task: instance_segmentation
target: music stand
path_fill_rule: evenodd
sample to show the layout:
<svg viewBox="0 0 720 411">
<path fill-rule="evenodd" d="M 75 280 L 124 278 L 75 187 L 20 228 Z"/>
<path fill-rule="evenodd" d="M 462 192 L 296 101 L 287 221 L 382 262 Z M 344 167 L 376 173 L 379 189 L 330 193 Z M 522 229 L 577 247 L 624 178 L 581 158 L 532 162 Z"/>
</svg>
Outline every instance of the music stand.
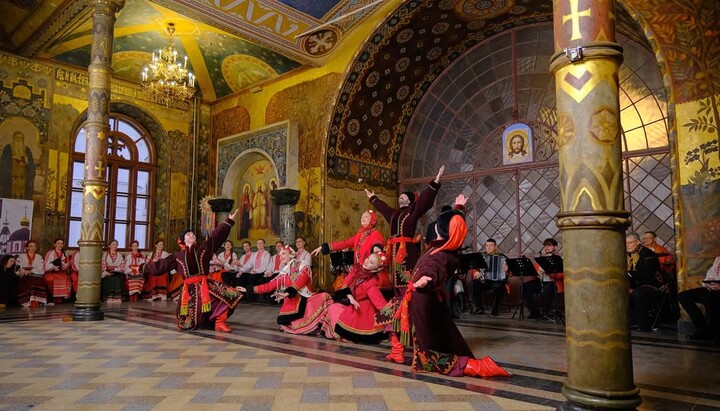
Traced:
<svg viewBox="0 0 720 411">
<path fill-rule="evenodd" d="M 547 274 L 556 274 L 564 272 L 563 265 L 563 258 L 557 255 L 552 255 L 548 256 L 536 257 L 534 259 L 545 272 Z M 558 296 L 556 285 L 555 290 L 554 301 L 551 314 L 545 315 L 548 319 L 552 313 L 552 321 L 558 325 L 565 322 L 564 312 L 562 312 L 557 306 L 556 300 Z"/>
<path fill-rule="evenodd" d="M 521 279 L 521 286 L 520 291 L 521 297 L 521 301 L 518 307 L 512 316 L 513 320 L 517 313 L 519 321 L 524 320 L 524 310 L 525 302 L 523 296 L 524 277 L 538 277 L 538 274 L 529 258 L 525 257 L 521 257 L 519 258 L 507 258 L 506 263 L 510 272 L 512 272 L 514 276 L 519 276 Z"/>
<path fill-rule="evenodd" d="M 473 269 L 479 270 L 483 270 L 487 269 L 487 265 L 484 258 L 482 253 L 478 252 L 477 253 L 459 254 L 459 272 L 466 272 Z"/>
<path fill-rule="evenodd" d="M 561 256 L 555 255 L 548 256 L 536 257 L 534 259 L 547 274 L 555 274 L 564 272 L 563 265 L 563 260 Z"/>
<path fill-rule="evenodd" d="M 351 251 L 335 251 L 330 253 L 331 266 L 330 268 L 331 274 L 336 276 L 343 272 L 343 271 L 348 272 L 353 265 L 354 257 L 354 252 L 350 250 Z"/>
</svg>

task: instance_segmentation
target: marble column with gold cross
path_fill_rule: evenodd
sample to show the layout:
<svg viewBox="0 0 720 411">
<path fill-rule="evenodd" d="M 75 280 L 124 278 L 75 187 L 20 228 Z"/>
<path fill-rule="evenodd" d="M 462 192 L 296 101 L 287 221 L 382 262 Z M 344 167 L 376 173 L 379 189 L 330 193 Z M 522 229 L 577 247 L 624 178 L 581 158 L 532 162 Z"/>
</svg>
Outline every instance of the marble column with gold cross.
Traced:
<svg viewBox="0 0 720 411">
<path fill-rule="evenodd" d="M 620 120 L 618 89 L 618 70 L 622 62 L 622 49 L 615 41 L 614 1 L 576 0 L 554 0 L 554 34 L 555 50 L 550 67 L 555 77 L 557 106 L 561 208 L 557 223 L 562 231 L 564 256 L 567 365 L 568 375 L 562 393 L 569 400 L 558 408 L 565 410 L 606 409 L 634 409 L 640 404 L 639 389 L 634 385 L 628 310 L 628 284 L 626 271 L 625 231 L 629 222 L 629 213 L 624 210 L 622 176 Z"/>
<path fill-rule="evenodd" d="M 94 9 L 92 22 L 93 26 L 89 73 L 88 108 L 87 121 L 85 125 L 86 133 L 86 146 L 83 188 L 83 201 L 80 240 L 78 241 L 80 258 L 76 260 L 79 272 L 79 287 L 72 319 L 79 321 L 90 321 L 101 320 L 105 317 L 100 309 L 101 260 L 103 245 L 104 204 L 107 186 L 106 173 L 107 137 L 109 133 L 109 113 L 112 75 L 111 62 L 116 13 L 124 6 L 124 0 L 91 0 L 91 4 Z"/>
</svg>

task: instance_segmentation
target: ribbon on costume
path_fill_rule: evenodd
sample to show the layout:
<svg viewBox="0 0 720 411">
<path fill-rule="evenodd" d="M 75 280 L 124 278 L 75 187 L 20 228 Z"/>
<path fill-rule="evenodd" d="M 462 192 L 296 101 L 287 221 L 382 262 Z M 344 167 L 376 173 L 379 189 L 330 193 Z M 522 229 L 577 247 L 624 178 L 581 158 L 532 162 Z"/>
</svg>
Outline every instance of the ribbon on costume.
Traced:
<svg viewBox="0 0 720 411">
<path fill-rule="evenodd" d="M 206 277 L 203 275 L 198 275 L 196 276 L 188 277 L 184 282 L 181 300 L 180 315 L 188 315 L 189 290 L 188 285 L 200 283 L 201 303 L 201 312 L 205 313 L 211 311 L 211 303 L 209 289 Z"/>
<path fill-rule="evenodd" d="M 401 343 L 405 346 L 410 345 L 411 339 L 411 329 L 409 313 L 409 304 L 412 294 L 415 290 L 414 284 L 410 281 L 406 292 L 392 320 L 393 328 L 398 334 Z"/>
</svg>

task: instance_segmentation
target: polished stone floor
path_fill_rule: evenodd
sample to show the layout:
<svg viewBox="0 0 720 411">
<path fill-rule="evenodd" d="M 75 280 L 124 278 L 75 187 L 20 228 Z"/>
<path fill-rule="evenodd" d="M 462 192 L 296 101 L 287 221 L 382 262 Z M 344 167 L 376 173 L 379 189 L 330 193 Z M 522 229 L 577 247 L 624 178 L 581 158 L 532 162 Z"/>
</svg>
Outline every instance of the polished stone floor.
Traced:
<svg viewBox="0 0 720 411">
<path fill-rule="evenodd" d="M 565 399 L 560 393 L 566 370 L 564 328 L 551 322 L 519 321 L 505 311 L 498 317 L 464 315 L 456 321 L 476 356 L 489 355 L 514 375 L 511 379 L 488 380 L 409 373 L 409 366 L 386 363 L 387 343 L 377 346 L 340 343 L 317 336 L 292 336 L 279 331 L 274 321 L 279 307 L 259 304 L 241 304 L 229 321 L 234 333 L 223 334 L 208 330 L 180 333 L 174 326 L 175 302 L 138 302 L 104 306 L 105 320 L 96 322 L 72 322 L 72 305 L 66 304 L 45 308 L 0 310 L 0 410 L 282 410 L 542 410 L 554 408 Z M 635 381 L 642 391 L 642 410 L 720 410 L 720 347 L 686 341 L 670 328 L 658 332 L 633 334 L 633 357 Z"/>
</svg>

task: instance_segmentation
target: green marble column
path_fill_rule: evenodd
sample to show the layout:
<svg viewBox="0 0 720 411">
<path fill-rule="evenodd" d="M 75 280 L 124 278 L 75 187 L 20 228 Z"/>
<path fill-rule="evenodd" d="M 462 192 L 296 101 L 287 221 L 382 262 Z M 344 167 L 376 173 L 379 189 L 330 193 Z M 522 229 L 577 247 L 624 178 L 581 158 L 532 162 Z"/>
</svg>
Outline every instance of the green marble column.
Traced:
<svg viewBox="0 0 720 411">
<path fill-rule="evenodd" d="M 124 0 L 91 0 L 91 4 L 94 8 L 91 54 L 89 69 L 88 113 L 86 126 L 86 145 L 82 217 L 78 264 L 79 276 L 79 288 L 73 316 L 73 320 L 88 321 L 102 320 L 104 316 L 100 309 L 101 303 L 100 298 L 101 262 L 103 243 L 103 227 L 107 184 L 106 167 L 107 141 L 112 74 L 111 63 L 115 15 L 124 5 Z"/>
<path fill-rule="evenodd" d="M 628 285 L 626 275 L 625 229 L 628 225 L 629 213 L 624 210 L 623 197 L 619 100 L 618 95 L 618 69 L 622 61 L 622 49 L 615 41 L 614 1 L 597 2 L 592 0 L 554 0 L 554 19 L 555 53 L 551 62 L 551 70 L 555 76 L 558 123 L 559 163 L 561 194 L 561 211 L 558 216 L 558 225 L 562 231 L 564 254 L 567 358 L 568 374 L 562 393 L 569 400 L 558 408 L 565 410 L 607 409 L 635 409 L 640 403 L 639 390 L 634 384 L 628 313 Z"/>
</svg>

